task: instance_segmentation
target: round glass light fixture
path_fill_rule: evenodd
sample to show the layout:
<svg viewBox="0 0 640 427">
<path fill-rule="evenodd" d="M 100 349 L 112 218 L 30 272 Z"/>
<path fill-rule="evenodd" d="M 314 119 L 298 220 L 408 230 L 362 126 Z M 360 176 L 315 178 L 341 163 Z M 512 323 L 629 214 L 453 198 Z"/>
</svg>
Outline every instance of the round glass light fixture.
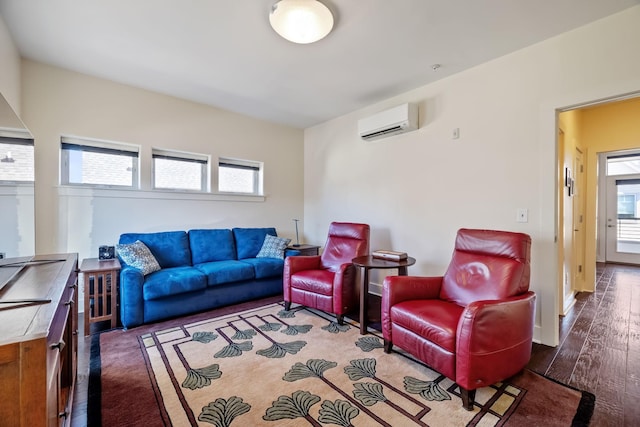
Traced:
<svg viewBox="0 0 640 427">
<path fill-rule="evenodd" d="M 315 42 L 325 37 L 333 29 L 333 16 L 330 10 L 323 4 L 316 0 L 280 0 L 272 6 L 269 18 L 270 23 L 273 29 L 282 37 L 292 42 L 302 44 L 306 44 Z"/>
</svg>

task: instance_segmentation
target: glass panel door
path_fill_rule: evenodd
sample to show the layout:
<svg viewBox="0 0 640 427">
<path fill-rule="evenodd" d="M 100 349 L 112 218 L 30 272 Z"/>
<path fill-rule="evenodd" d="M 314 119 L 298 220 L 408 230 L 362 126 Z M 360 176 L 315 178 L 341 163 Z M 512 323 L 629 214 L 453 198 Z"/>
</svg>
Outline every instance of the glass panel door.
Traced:
<svg viewBox="0 0 640 427">
<path fill-rule="evenodd" d="M 640 177 L 627 175 L 623 176 L 608 176 L 607 181 L 607 238 L 606 261 L 640 264 Z"/>
</svg>

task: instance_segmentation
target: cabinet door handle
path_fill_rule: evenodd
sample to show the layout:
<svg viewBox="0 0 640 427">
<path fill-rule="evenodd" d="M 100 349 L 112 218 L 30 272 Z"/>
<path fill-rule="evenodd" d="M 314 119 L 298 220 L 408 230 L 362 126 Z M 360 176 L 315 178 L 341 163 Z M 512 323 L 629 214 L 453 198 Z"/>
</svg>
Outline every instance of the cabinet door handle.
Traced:
<svg viewBox="0 0 640 427">
<path fill-rule="evenodd" d="M 68 306 L 72 306 L 74 303 L 74 301 L 72 300 L 67 301 L 69 302 L 64 303 L 64 305 Z"/>
<path fill-rule="evenodd" d="M 56 349 L 56 348 L 61 352 L 64 348 L 66 344 L 64 341 L 65 340 L 60 340 L 58 343 L 54 344 L 51 345 L 51 349 Z"/>
<path fill-rule="evenodd" d="M 68 413 L 65 409 L 65 411 L 61 412 L 58 414 L 59 418 L 63 418 L 66 419 L 68 415 Z"/>
</svg>

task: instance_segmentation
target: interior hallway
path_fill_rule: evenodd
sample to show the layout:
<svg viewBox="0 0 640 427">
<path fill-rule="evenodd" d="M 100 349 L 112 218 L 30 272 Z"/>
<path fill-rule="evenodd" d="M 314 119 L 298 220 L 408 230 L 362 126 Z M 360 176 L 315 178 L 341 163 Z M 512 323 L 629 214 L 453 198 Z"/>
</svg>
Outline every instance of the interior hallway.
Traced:
<svg viewBox="0 0 640 427">
<path fill-rule="evenodd" d="M 529 368 L 574 387 L 594 393 L 596 397 L 596 405 L 590 426 L 640 426 L 640 407 L 636 404 L 640 398 L 640 267 L 614 264 L 598 264 L 596 268 L 596 289 L 594 293 L 579 293 L 576 298 L 577 302 L 567 315 L 560 319 L 560 345 L 555 348 L 534 344 Z"/>
</svg>

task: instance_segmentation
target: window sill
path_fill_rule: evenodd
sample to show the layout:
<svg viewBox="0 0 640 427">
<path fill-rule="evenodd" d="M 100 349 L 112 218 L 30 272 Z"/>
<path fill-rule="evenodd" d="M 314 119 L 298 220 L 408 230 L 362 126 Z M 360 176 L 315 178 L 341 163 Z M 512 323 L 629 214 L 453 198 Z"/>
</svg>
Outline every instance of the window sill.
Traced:
<svg viewBox="0 0 640 427">
<path fill-rule="evenodd" d="M 126 189 L 91 187 L 69 186 L 58 186 L 58 195 L 68 197 L 85 197 L 118 198 L 153 199 L 158 200 L 190 200 L 203 201 L 264 202 L 266 197 L 262 195 L 251 195 L 235 193 L 212 193 L 164 190 L 152 190 Z"/>
<path fill-rule="evenodd" d="M 14 195 L 18 194 L 23 195 L 34 195 L 34 182 L 0 182 L 0 195 Z"/>
</svg>

